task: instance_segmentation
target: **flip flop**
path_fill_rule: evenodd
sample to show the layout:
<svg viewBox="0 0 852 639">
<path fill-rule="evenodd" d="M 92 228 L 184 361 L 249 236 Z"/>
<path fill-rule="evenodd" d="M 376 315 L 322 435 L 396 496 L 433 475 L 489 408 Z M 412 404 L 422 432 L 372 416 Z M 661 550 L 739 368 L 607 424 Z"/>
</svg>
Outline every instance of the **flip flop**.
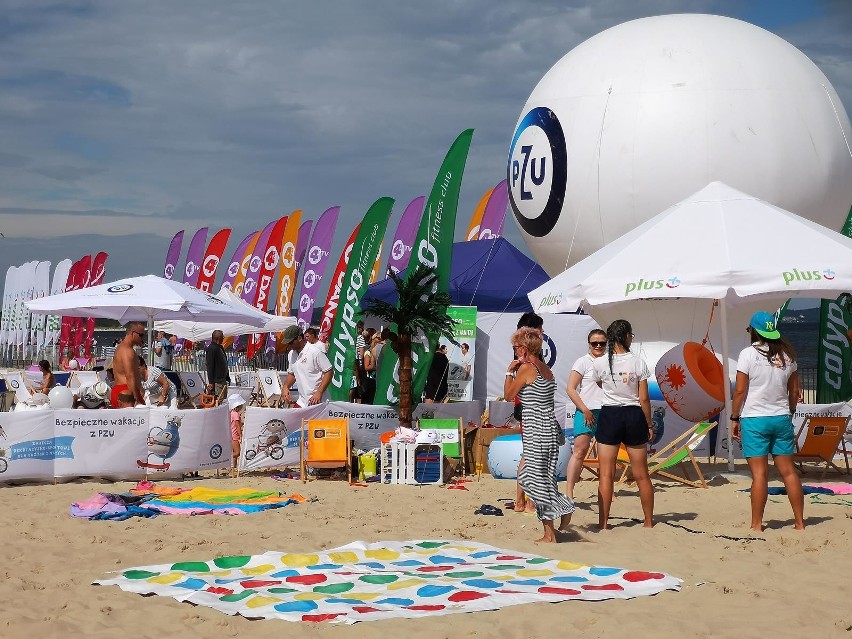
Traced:
<svg viewBox="0 0 852 639">
<path fill-rule="evenodd" d="M 469 490 L 463 485 L 447 485 L 447 489 L 461 490 L 465 490 L 465 491 Z"/>
<path fill-rule="evenodd" d="M 480 508 L 476 510 L 474 514 L 488 515 L 499 516 L 503 516 L 503 512 L 501 509 L 489 504 L 483 504 Z"/>
</svg>

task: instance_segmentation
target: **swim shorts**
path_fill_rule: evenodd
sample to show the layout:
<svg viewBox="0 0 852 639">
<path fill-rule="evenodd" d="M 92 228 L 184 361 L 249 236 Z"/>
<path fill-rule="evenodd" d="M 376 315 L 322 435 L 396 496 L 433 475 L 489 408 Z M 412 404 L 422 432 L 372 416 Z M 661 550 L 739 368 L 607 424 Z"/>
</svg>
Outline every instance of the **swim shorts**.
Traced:
<svg viewBox="0 0 852 639">
<path fill-rule="evenodd" d="M 767 456 L 770 452 L 773 456 L 784 455 L 794 455 L 794 429 L 790 415 L 745 417 L 741 418 L 742 447 L 745 458 Z"/>
<path fill-rule="evenodd" d="M 110 403 L 113 408 L 119 408 L 119 402 L 118 397 L 120 393 L 125 392 L 130 392 L 128 385 L 124 384 L 115 384 L 112 388 L 110 396 Z"/>
<path fill-rule="evenodd" d="M 573 422 L 574 436 L 587 435 L 594 437 L 596 432 L 597 424 L 600 412 L 600 409 L 591 409 L 594 418 L 594 422 L 592 426 L 587 425 L 582 410 L 576 409 Z"/>
<path fill-rule="evenodd" d="M 598 443 L 608 445 L 618 445 L 623 444 L 629 447 L 644 446 L 649 440 L 649 428 L 644 414 L 640 406 L 603 406 L 598 417 L 595 437 Z"/>
</svg>

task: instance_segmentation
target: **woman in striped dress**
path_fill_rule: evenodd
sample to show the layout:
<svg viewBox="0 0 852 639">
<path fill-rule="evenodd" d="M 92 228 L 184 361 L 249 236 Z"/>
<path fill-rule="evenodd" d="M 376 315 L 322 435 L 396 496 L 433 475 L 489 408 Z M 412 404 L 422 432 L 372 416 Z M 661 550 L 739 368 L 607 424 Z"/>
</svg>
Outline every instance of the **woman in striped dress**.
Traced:
<svg viewBox="0 0 852 639">
<path fill-rule="evenodd" d="M 519 476 L 519 484 L 535 505 L 537 514 L 544 527 L 544 534 L 536 542 L 556 542 L 555 520 L 559 519 L 559 529 L 564 530 L 569 525 L 574 508 L 573 503 L 559 492 L 556 479 L 556 468 L 559 448 L 565 441 L 564 434 L 555 417 L 554 402 L 556 383 L 552 371 L 539 358 L 542 347 L 542 337 L 539 331 L 525 327 L 518 330 L 510 337 L 515 358 L 509 366 L 504 385 L 504 398 L 510 401 L 519 396 L 523 404 L 522 421 L 524 426 L 522 435 L 524 463 Z"/>
</svg>

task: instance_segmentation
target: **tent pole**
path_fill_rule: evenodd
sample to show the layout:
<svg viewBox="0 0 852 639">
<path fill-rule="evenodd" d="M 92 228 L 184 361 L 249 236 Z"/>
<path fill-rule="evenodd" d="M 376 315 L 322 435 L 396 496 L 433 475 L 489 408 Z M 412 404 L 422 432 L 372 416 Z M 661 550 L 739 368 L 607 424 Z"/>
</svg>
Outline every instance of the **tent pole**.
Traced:
<svg viewBox="0 0 852 639">
<path fill-rule="evenodd" d="M 154 365 L 153 336 L 153 315 L 150 311 L 147 319 L 148 351 L 148 355 L 149 365 L 152 366 Z"/>
<path fill-rule="evenodd" d="M 723 425 L 728 444 L 728 471 L 732 473 L 735 469 L 733 449 L 733 441 L 731 437 L 731 432 L 729 416 L 729 412 L 731 405 L 731 389 L 729 363 L 729 351 L 727 321 L 727 311 L 725 297 L 719 300 L 720 306 L 721 332 L 722 339 L 723 367 L 723 388 L 724 408 L 720 416 L 720 425 Z"/>
</svg>

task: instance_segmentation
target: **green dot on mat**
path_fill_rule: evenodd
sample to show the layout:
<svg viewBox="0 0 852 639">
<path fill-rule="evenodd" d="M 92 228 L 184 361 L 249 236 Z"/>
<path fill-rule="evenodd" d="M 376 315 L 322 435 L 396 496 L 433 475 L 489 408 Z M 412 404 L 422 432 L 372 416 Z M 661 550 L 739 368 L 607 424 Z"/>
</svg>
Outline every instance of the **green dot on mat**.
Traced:
<svg viewBox="0 0 852 639">
<path fill-rule="evenodd" d="M 515 570 L 522 569 L 525 567 L 521 565 L 491 565 L 487 567 L 492 570 Z"/>
<path fill-rule="evenodd" d="M 219 600 L 226 602 L 236 602 L 246 598 L 252 596 L 258 592 L 252 589 L 249 589 L 242 592 L 222 596 Z"/>
<path fill-rule="evenodd" d="M 463 579 L 468 578 L 473 578 L 482 576 L 486 573 L 479 571 L 464 571 L 460 572 L 453 572 L 445 573 L 447 577 Z"/>
<path fill-rule="evenodd" d="M 398 576 L 394 575 L 365 575 L 358 578 L 365 583 L 376 584 L 382 584 L 391 583 L 398 580 Z"/>
<path fill-rule="evenodd" d="M 546 558 L 540 557 L 535 557 L 527 560 L 528 565 L 529 564 L 537 564 L 546 563 L 551 560 Z"/>
<path fill-rule="evenodd" d="M 190 572 L 210 572 L 210 568 L 206 562 L 180 562 L 172 565 L 170 570 Z"/>
<path fill-rule="evenodd" d="M 350 582 L 343 583 L 339 583 L 322 586 L 317 586 L 313 588 L 314 592 L 328 594 L 336 594 L 346 592 L 354 588 L 354 583 Z"/>
<path fill-rule="evenodd" d="M 214 565 L 220 568 L 236 568 L 245 566 L 250 560 L 252 556 L 227 556 L 225 557 L 220 557 L 213 560 Z"/>
<path fill-rule="evenodd" d="M 272 587 L 267 589 L 267 592 L 275 594 L 286 594 L 296 592 L 299 590 L 293 588 L 279 587 Z"/>
<path fill-rule="evenodd" d="M 417 546 L 427 549 L 438 548 L 447 544 L 448 542 L 426 541 L 417 544 Z"/>
<path fill-rule="evenodd" d="M 153 572 L 142 570 L 128 570 L 123 573 L 123 576 L 128 579 L 147 579 L 161 574 L 157 572 Z"/>
</svg>

